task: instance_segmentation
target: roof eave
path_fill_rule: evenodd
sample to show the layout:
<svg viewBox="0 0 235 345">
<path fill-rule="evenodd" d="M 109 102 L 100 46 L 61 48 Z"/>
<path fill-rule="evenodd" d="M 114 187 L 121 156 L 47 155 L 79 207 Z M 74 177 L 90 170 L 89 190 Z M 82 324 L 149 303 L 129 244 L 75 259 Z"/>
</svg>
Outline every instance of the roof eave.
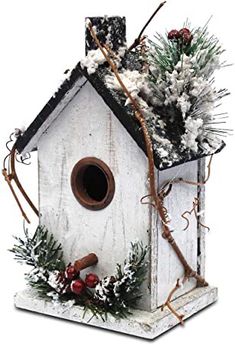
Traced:
<svg viewBox="0 0 235 345">
<path fill-rule="evenodd" d="M 53 122 L 52 115 L 56 117 L 70 101 L 80 89 L 82 87 L 84 80 L 82 81 L 83 75 L 79 66 L 77 65 L 73 70 L 69 78 L 65 80 L 54 95 L 50 99 L 27 129 L 22 136 L 18 137 L 16 144 L 16 148 L 19 153 L 31 152 L 37 149 L 37 143 L 39 138 L 50 124 L 49 117 Z M 79 80 L 82 83 L 78 83 Z"/>
</svg>

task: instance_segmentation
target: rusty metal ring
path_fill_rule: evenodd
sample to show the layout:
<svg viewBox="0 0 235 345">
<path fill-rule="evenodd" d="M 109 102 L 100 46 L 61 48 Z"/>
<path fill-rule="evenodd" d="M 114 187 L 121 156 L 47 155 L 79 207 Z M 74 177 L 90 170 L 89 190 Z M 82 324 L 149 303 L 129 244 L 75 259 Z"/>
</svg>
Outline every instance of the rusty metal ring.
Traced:
<svg viewBox="0 0 235 345">
<path fill-rule="evenodd" d="M 113 175 L 110 169 L 104 162 L 97 158 L 93 157 L 86 157 L 77 162 L 72 171 L 71 178 L 71 187 L 74 195 L 80 204 L 86 208 L 92 210 L 101 210 L 108 206 L 111 202 L 113 198 L 115 190 L 115 183 Z M 106 180 L 107 185 L 107 189 L 104 197 L 100 200 L 96 200 L 91 197 L 84 186 L 84 177 L 86 172 L 89 167 L 95 167 L 99 169 L 103 174 Z"/>
</svg>

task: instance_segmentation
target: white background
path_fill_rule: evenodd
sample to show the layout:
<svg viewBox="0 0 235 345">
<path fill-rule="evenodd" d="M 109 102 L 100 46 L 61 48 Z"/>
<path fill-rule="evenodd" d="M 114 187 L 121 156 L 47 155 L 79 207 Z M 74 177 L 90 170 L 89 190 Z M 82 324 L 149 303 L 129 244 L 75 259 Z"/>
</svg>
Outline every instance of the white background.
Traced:
<svg viewBox="0 0 235 345">
<path fill-rule="evenodd" d="M 1 1 L 0 10 L 0 35 L 1 39 L 0 66 L 0 97 L 1 101 L 0 148 L 1 161 L 6 152 L 4 146 L 10 132 L 16 127 L 29 125 L 57 88 L 66 69 L 74 66 L 84 53 L 84 17 L 100 15 L 123 15 L 127 17 L 127 37 L 130 45 L 139 32 L 142 26 L 158 5 L 157 0 L 139 1 L 112 1 L 104 0 L 94 1 L 70 0 L 64 1 L 44 0 L 36 1 L 18 0 Z M 234 343 L 234 299 L 235 273 L 234 184 L 234 156 L 235 152 L 234 137 L 229 137 L 225 150 L 214 158 L 211 178 L 207 187 L 207 222 L 212 229 L 207 238 L 207 279 L 211 284 L 219 287 L 219 302 L 186 322 L 185 327 L 178 327 L 158 339 L 158 344 L 178 343 L 183 344 L 195 344 L 225 340 L 229 343 Z M 24 268 L 16 264 L 7 250 L 13 243 L 12 234 L 22 234 L 22 220 L 18 209 L 5 183 L 1 179 L 0 190 L 0 210 L 1 214 L 0 267 L 1 275 L 0 288 L 1 344 L 8 344 L 64 344 L 81 343 L 110 344 L 143 342 L 143 340 L 83 326 L 14 309 L 13 302 L 14 293 L 25 286 L 23 276 Z M 167 29 L 180 28 L 187 16 L 195 26 L 203 25 L 213 13 L 213 18 L 210 24 L 210 30 L 219 37 L 227 51 L 224 55 L 229 62 L 235 62 L 234 33 L 234 18 L 233 1 L 199 0 L 195 1 L 181 0 L 176 1 L 170 0 L 152 23 L 146 32 L 150 37 L 156 30 L 163 31 Z M 33 200 L 37 201 L 37 174 L 36 155 L 34 153 L 31 166 L 18 169 L 21 179 Z M 234 66 L 217 73 L 217 82 L 220 87 L 228 87 L 235 95 Z M 232 96 L 224 104 L 230 114 L 229 128 L 233 128 L 234 103 Z M 32 232 L 38 221 L 30 210 L 28 214 L 32 221 Z"/>
</svg>

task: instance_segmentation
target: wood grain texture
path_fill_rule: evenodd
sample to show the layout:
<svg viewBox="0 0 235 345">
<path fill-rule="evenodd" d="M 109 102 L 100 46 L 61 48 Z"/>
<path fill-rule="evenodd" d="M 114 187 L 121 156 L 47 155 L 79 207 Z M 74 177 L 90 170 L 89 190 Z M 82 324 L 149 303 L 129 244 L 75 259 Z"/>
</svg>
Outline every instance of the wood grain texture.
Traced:
<svg viewBox="0 0 235 345">
<path fill-rule="evenodd" d="M 185 227 L 187 223 L 180 215 L 187 210 L 191 210 L 192 208 L 194 198 L 197 197 L 197 187 L 183 184 L 174 185 L 170 194 L 165 200 L 165 205 L 172 219 L 170 225 L 174 230 L 173 234 L 175 239 L 182 251 L 191 267 L 196 270 L 197 268 L 197 238 L 198 232 L 197 225 L 197 221 L 194 215 L 189 216 L 190 226 L 186 231 L 182 231 Z M 157 288 L 158 307 L 166 301 L 169 293 L 175 285 L 178 278 L 182 278 L 184 275 L 184 270 L 176 255 L 169 244 L 161 235 L 162 229 L 160 221 L 157 221 L 158 241 L 158 249 Z M 189 162 L 191 163 L 186 163 L 180 167 L 175 167 L 169 170 L 159 172 L 159 184 L 160 186 L 170 179 L 177 177 L 182 177 L 188 180 L 197 181 L 198 175 L 198 171 L 197 162 Z M 174 294 L 175 298 L 184 294 L 196 286 L 196 281 L 192 279 L 185 283 L 185 285 Z"/>
<path fill-rule="evenodd" d="M 198 273 L 204 277 L 205 277 L 205 263 L 206 253 L 205 249 L 206 239 L 206 229 L 199 224 L 206 224 L 205 217 L 205 185 L 198 187 L 198 196 L 199 202 L 198 213 L 199 211 L 198 220 Z M 199 160 L 198 163 L 198 180 L 199 182 L 203 182 L 205 180 L 206 160 L 204 157 L 203 159 Z"/>
<path fill-rule="evenodd" d="M 80 77 L 72 84 L 72 77 L 70 81 L 65 81 L 46 105 L 34 121 L 29 127 L 24 134 L 24 135 L 17 140 L 17 148 L 20 152 L 22 154 L 30 152 L 38 147 L 38 142 L 43 133 L 48 129 L 53 122 L 66 106 L 74 97 L 86 83 L 86 78 Z M 44 114 L 46 108 L 47 112 L 49 108 L 50 113 L 44 120 L 45 114 Z M 60 96 L 61 91 L 63 94 L 62 100 L 61 98 L 58 104 L 57 96 Z M 75 68 L 71 75 L 74 73 L 76 74 L 80 72 Z M 67 92 L 65 92 L 68 86 L 66 86 L 67 83 L 71 85 Z M 52 108 L 52 101 L 56 103 Z M 37 121 L 37 125 L 33 123 Z"/>
<path fill-rule="evenodd" d="M 136 239 L 142 240 L 144 244 L 149 244 L 151 236 L 151 212 L 148 206 L 141 205 L 140 198 L 148 193 L 147 178 L 147 160 L 145 155 L 92 87 L 88 83 L 75 97 L 62 112 L 40 139 L 39 144 L 39 188 L 40 222 L 53 232 L 58 240 L 63 244 L 65 258 L 67 262 L 72 262 L 90 252 L 95 252 L 99 259 L 99 265 L 91 269 L 101 277 L 114 273 L 116 263 L 122 263 L 128 251 L 130 242 Z M 105 209 L 98 211 L 92 211 L 85 208 L 78 203 L 72 192 L 70 184 L 70 175 L 75 164 L 81 159 L 94 156 L 104 161 L 110 168 L 115 178 L 115 193 L 111 204 Z M 152 276 L 156 277 L 156 272 L 154 268 L 149 268 L 150 275 L 143 287 L 144 298 L 142 298 L 140 308 L 151 310 L 151 303 L 156 294 L 156 282 Z M 155 241 L 150 255 L 154 257 Z M 149 265 L 157 261 L 154 259 L 150 259 Z"/>
</svg>

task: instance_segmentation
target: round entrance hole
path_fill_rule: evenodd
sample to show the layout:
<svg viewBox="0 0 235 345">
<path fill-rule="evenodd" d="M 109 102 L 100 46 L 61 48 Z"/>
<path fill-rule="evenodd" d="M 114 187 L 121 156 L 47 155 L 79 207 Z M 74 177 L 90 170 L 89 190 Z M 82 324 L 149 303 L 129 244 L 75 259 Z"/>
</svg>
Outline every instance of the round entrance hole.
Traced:
<svg viewBox="0 0 235 345">
<path fill-rule="evenodd" d="M 94 157 L 88 157 L 79 161 L 74 167 L 71 176 L 71 184 L 72 190 L 76 198 L 82 206 L 92 210 L 99 210 L 103 209 L 109 205 L 113 198 L 114 193 L 115 189 L 115 184 L 113 175 L 111 171 L 107 165 L 102 161 Z"/>
</svg>

